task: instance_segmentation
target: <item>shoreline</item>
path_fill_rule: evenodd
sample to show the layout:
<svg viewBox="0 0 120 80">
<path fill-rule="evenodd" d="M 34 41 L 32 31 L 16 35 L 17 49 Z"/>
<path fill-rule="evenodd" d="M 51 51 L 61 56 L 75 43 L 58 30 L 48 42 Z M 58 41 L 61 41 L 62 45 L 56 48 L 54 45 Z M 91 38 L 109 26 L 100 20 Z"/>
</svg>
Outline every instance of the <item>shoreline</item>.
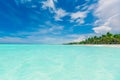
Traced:
<svg viewBox="0 0 120 80">
<path fill-rule="evenodd" d="M 79 44 L 75 46 L 91 46 L 104 47 L 116 47 L 120 48 L 120 44 L 83 44 L 79 45 Z"/>
</svg>

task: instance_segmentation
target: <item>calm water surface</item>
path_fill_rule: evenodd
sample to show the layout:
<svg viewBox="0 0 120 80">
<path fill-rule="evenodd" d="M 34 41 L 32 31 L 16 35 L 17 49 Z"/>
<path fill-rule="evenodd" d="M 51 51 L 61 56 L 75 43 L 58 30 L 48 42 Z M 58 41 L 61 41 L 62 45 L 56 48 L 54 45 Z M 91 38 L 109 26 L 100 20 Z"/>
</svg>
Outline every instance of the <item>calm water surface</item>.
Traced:
<svg viewBox="0 0 120 80">
<path fill-rule="evenodd" d="M 24 45 L 16 45 L 18 44 L 13 45 L 1 44 L 0 47 L 0 80 L 120 80 L 120 48 L 104 47 L 84 46 L 78 46 L 58 45 Z"/>
</svg>

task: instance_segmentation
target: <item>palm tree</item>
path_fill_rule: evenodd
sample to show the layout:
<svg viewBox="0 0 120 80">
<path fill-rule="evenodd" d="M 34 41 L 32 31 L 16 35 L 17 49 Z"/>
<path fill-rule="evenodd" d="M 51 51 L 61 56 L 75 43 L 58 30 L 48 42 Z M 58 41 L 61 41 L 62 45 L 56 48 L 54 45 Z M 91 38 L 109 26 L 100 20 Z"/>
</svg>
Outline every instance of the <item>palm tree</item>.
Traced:
<svg viewBox="0 0 120 80">
<path fill-rule="evenodd" d="M 95 36 L 87 39 L 83 41 L 79 42 L 69 43 L 72 44 L 120 44 L 120 34 L 114 34 L 114 35 L 109 32 L 106 33 L 106 34 L 99 37 Z"/>
</svg>

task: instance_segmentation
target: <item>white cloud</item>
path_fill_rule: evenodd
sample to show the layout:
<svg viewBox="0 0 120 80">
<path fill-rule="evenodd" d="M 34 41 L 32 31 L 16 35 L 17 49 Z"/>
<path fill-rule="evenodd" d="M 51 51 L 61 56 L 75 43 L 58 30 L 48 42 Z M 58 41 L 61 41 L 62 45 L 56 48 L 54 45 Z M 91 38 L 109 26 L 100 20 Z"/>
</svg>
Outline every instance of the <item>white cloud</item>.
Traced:
<svg viewBox="0 0 120 80">
<path fill-rule="evenodd" d="M 83 35 L 79 34 L 69 34 L 62 36 L 52 36 L 46 35 L 46 37 L 43 33 L 44 31 L 42 32 L 41 33 L 42 29 L 41 31 L 28 33 L 26 32 L 27 33 L 23 32 L 25 33 L 20 33 L 12 36 L 15 36 L 20 35 L 18 36 L 25 34 L 23 35 L 27 34 L 28 36 L 24 38 L 15 37 L 11 37 L 5 36 L 7 37 L 1 37 L 0 39 L 0 43 L 35 43 L 50 44 L 59 44 L 73 42 L 74 42 L 78 41 L 76 42 L 84 40 L 89 37 L 96 35 L 94 34 L 81 34 Z M 62 29 L 60 26 L 58 29 Z M 45 31 L 45 34 L 48 32 L 46 31 Z"/>
<path fill-rule="evenodd" d="M 31 8 L 37 8 L 37 5 L 31 5 Z"/>
<path fill-rule="evenodd" d="M 68 14 L 65 10 L 64 10 L 60 8 L 61 9 L 56 10 L 55 13 L 56 15 L 54 17 L 56 21 L 62 21 L 62 19 L 60 19 Z"/>
<path fill-rule="evenodd" d="M 120 5 L 120 0 L 108 0 L 110 1 L 103 0 L 99 0 L 97 10 L 96 8 L 94 15 L 99 19 L 95 22 L 95 26 L 99 26 L 93 29 L 96 33 L 97 32 L 102 33 L 106 31 L 106 32 L 109 31 L 113 32 L 114 33 L 119 33 L 120 31 L 120 22 L 119 24 L 120 18 L 120 10 L 119 3 Z"/>
<path fill-rule="evenodd" d="M 47 37 L 43 37 L 42 39 L 37 38 L 39 39 L 35 39 L 37 40 L 37 43 L 41 43 L 50 44 L 59 44 L 71 42 L 73 39 L 72 40 L 67 38 L 58 36 L 59 37 L 53 37 L 45 36 Z"/>
<path fill-rule="evenodd" d="M 53 34 L 57 35 L 55 34 L 61 34 L 63 32 L 64 26 L 52 23 L 50 21 L 46 21 L 45 24 L 46 25 L 39 25 L 39 29 L 38 27 L 37 31 L 31 32 L 22 32 L 14 34 L 10 34 L 13 36 L 17 36 L 26 35 L 30 35 L 34 36 L 39 35 L 45 35 L 50 34 L 55 35 Z"/>
<path fill-rule="evenodd" d="M 0 39 L 0 43 L 26 43 L 24 40 L 24 39 L 16 37 L 3 37 L 1 38 Z"/>
<path fill-rule="evenodd" d="M 46 26 L 50 26 L 51 27 L 47 29 L 43 29 L 46 30 L 47 33 L 53 33 L 57 31 L 58 32 L 62 31 L 64 28 L 64 26 L 59 25 L 51 23 L 52 22 L 47 21 L 46 24 Z"/>
<path fill-rule="evenodd" d="M 48 29 L 52 32 L 53 31 L 60 30 L 58 31 L 63 30 L 64 27 L 62 26 L 54 26 Z"/>
<path fill-rule="evenodd" d="M 81 24 L 85 23 L 84 19 L 77 19 L 76 22 Z"/>
<path fill-rule="evenodd" d="M 90 5 L 89 5 L 87 9 L 87 11 L 94 10 L 96 8 L 96 4 L 95 3 Z"/>
<path fill-rule="evenodd" d="M 77 10 L 81 8 L 81 6 L 76 6 L 75 9 L 77 9 Z"/>
<path fill-rule="evenodd" d="M 6 37 L 8 36 L 0 38 L 0 43 L 36 43 L 49 44 L 58 44 L 62 43 L 70 41 L 69 40 L 69 39 L 62 37 L 55 37 L 45 36 L 41 37 L 43 36 L 40 36 L 36 35 L 38 36 L 32 35 L 30 36 L 29 36 L 25 38 L 11 37 Z"/>
<path fill-rule="evenodd" d="M 85 18 L 86 16 L 86 12 L 79 12 L 81 11 L 74 13 L 71 14 L 71 19 L 75 20 L 79 18 Z"/>
<path fill-rule="evenodd" d="M 71 18 L 70 22 L 76 22 L 78 24 L 83 24 L 85 22 L 84 19 L 85 17 L 86 19 L 88 12 L 89 14 L 89 10 L 90 11 L 96 6 L 93 4 L 88 6 L 87 3 L 89 2 L 85 3 L 87 4 L 81 5 L 85 7 L 82 7 L 86 9 L 83 11 L 78 11 L 73 13 L 67 12 L 61 8 L 56 8 L 55 3 L 58 1 L 56 0 L 46 0 L 48 1 L 43 1 L 42 4 L 42 8 L 45 9 L 49 9 L 50 12 L 55 14 L 54 17 L 55 21 L 62 21 L 62 18 L 66 16 L 70 16 Z M 81 6 L 76 6 L 76 8 L 79 8 Z"/>
<path fill-rule="evenodd" d="M 73 13 L 70 14 L 71 19 L 70 22 L 76 22 L 78 26 L 79 25 L 86 23 L 85 22 L 85 20 L 84 20 L 87 16 L 87 14 L 91 11 L 95 9 L 96 5 L 95 3 L 90 5 L 89 4 L 89 0 L 84 4 L 79 6 L 76 6 L 76 10 L 79 10 L 77 12 Z"/>
<path fill-rule="evenodd" d="M 80 9 L 85 10 L 90 6 L 88 6 L 89 0 L 85 0 L 87 1 L 83 4 L 76 6 L 75 9 L 80 10 Z M 77 0 L 76 1 L 77 3 Z"/>
<path fill-rule="evenodd" d="M 48 8 L 54 10 L 55 10 L 55 5 L 53 0 L 46 0 L 48 1 L 43 1 L 42 4 L 43 4 L 42 7 L 43 9 L 47 9 Z"/>
<path fill-rule="evenodd" d="M 79 12 L 72 13 L 70 14 L 71 18 L 70 22 L 75 22 L 79 24 L 83 24 L 84 23 L 84 19 L 87 15 L 87 11 L 82 12 L 78 11 Z"/>
<path fill-rule="evenodd" d="M 66 36 L 69 38 L 72 38 L 72 41 L 70 42 L 79 42 L 84 40 L 90 37 L 92 37 L 98 34 L 71 34 Z"/>
<path fill-rule="evenodd" d="M 49 28 L 39 29 L 37 32 L 33 33 L 37 35 L 40 34 L 61 34 L 62 30 L 63 30 L 64 26 L 60 26 L 54 25 Z"/>
<path fill-rule="evenodd" d="M 78 42 L 82 41 L 86 39 L 86 37 L 82 35 L 83 36 L 79 36 L 76 40 L 75 38 L 74 42 Z"/>
<path fill-rule="evenodd" d="M 107 26 L 98 26 L 100 27 L 96 27 L 92 29 L 97 33 L 105 33 L 111 31 L 111 28 Z"/>
<path fill-rule="evenodd" d="M 57 0 L 49 0 L 42 2 L 43 6 L 42 7 L 43 9 L 47 9 L 47 7 L 50 11 L 50 12 L 55 14 L 54 18 L 56 22 L 57 21 L 62 21 L 62 19 L 60 18 L 62 18 L 68 14 L 66 11 L 61 8 L 56 8 L 55 6 L 55 2 L 57 2 Z"/>
</svg>

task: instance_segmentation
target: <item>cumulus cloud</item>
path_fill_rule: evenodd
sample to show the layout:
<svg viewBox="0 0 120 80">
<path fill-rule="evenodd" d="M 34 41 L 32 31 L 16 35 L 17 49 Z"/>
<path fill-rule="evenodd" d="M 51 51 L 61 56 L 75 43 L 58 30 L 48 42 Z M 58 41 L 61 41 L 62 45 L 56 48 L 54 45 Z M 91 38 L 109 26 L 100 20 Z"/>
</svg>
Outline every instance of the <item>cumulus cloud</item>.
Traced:
<svg viewBox="0 0 120 80">
<path fill-rule="evenodd" d="M 86 17 L 86 12 L 75 12 L 77 13 L 72 13 L 71 16 L 72 19 L 74 20 L 78 18 L 82 18 Z"/>
<path fill-rule="evenodd" d="M 43 1 L 42 4 L 43 4 L 42 8 L 45 9 L 49 8 L 47 9 L 51 10 L 49 11 L 55 14 L 54 18 L 56 22 L 57 21 L 62 21 L 62 19 L 60 18 L 62 18 L 68 14 L 66 11 L 61 8 L 56 8 L 55 6 L 55 2 L 57 2 L 57 0 L 46 0 L 48 1 Z"/>
<path fill-rule="evenodd" d="M 71 20 L 69 21 L 74 22 L 82 24 L 84 23 L 84 19 L 87 15 L 87 12 L 86 11 L 82 12 L 78 11 L 78 12 L 73 13 L 69 16 L 71 16 Z"/>
<path fill-rule="evenodd" d="M 42 8 L 45 9 L 49 9 L 50 12 L 55 14 L 54 17 L 55 21 L 62 21 L 62 18 L 66 16 L 70 16 L 71 19 L 70 22 L 74 22 L 78 24 L 84 24 L 85 23 L 84 18 L 86 18 L 88 13 L 96 6 L 94 4 L 90 5 L 87 5 L 87 4 L 89 1 L 86 2 L 86 4 L 78 6 L 76 6 L 77 11 L 75 12 L 66 12 L 68 11 L 61 9 L 63 8 L 57 8 L 55 5 L 55 3 L 59 2 L 56 0 L 45 0 L 47 1 L 43 1 L 42 4 Z M 83 6 L 82 7 L 82 8 L 79 7 Z M 84 11 L 81 11 L 82 10 Z"/>
<path fill-rule="evenodd" d="M 96 27 L 92 29 L 97 33 L 105 33 L 111 31 L 111 28 L 107 26 L 98 26 L 100 27 Z"/>
<path fill-rule="evenodd" d="M 85 20 L 84 20 L 87 16 L 88 13 L 93 10 L 96 6 L 96 4 L 94 4 L 88 5 L 87 3 L 85 4 L 84 4 L 80 6 L 76 6 L 76 9 L 78 9 L 78 11 L 70 14 L 71 19 L 70 22 L 74 22 L 78 24 L 79 25 L 80 24 L 84 24 L 85 22 Z M 80 12 L 80 10 L 81 10 L 81 11 Z"/>
<path fill-rule="evenodd" d="M 60 8 L 61 9 L 59 9 L 55 11 L 56 15 L 54 17 L 56 21 L 62 21 L 62 19 L 60 19 L 68 14 L 65 10 L 64 10 Z"/>
<path fill-rule="evenodd" d="M 43 1 L 42 4 L 43 4 L 42 8 L 44 9 L 48 9 L 47 8 L 55 10 L 55 5 L 53 0 L 46 0 L 48 1 Z"/>
<path fill-rule="evenodd" d="M 111 32 L 116 33 L 120 32 L 120 22 L 119 24 L 120 18 L 120 10 L 119 3 L 120 5 L 120 0 L 111 0 L 107 1 L 103 0 L 99 0 L 97 5 L 98 5 L 94 13 L 94 14 L 98 19 L 95 23 L 95 25 L 96 27 L 92 29 L 97 33 L 102 33 L 110 31 Z"/>
</svg>

